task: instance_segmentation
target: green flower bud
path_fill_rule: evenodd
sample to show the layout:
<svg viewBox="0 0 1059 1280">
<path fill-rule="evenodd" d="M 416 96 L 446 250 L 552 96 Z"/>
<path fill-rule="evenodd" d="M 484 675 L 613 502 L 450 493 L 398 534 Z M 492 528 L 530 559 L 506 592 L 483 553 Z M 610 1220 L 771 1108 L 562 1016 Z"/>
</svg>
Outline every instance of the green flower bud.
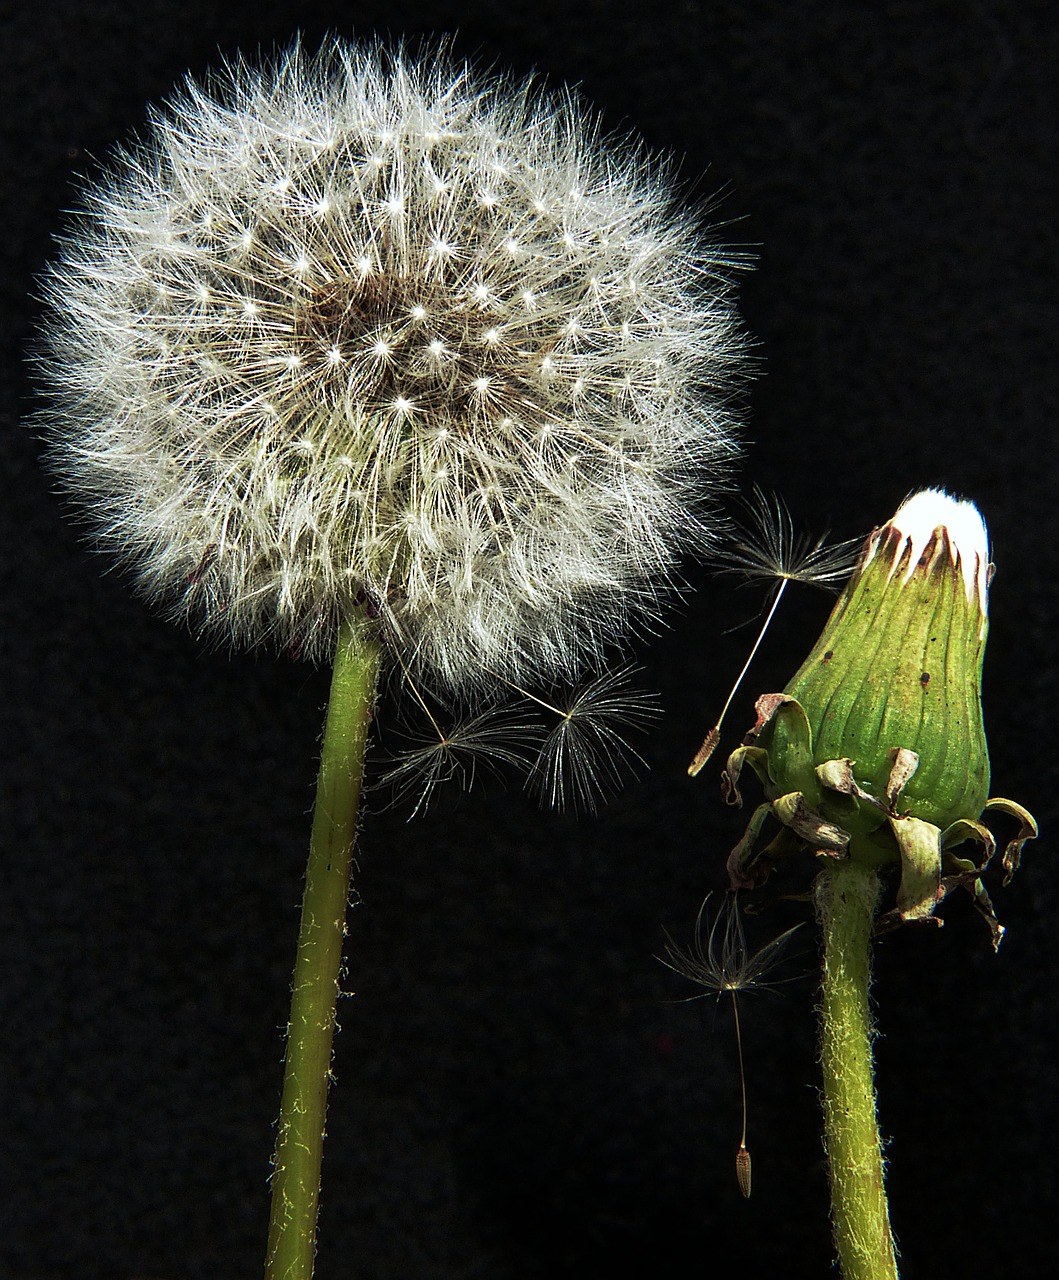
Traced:
<svg viewBox="0 0 1059 1280">
<path fill-rule="evenodd" d="M 991 575 L 986 528 L 976 507 L 937 491 L 923 491 L 906 500 L 889 523 L 874 531 L 816 646 L 783 691 L 802 705 L 812 733 L 814 765 L 841 758 L 850 759 L 854 780 L 874 797 L 885 797 L 897 750 L 905 749 L 918 755 L 918 766 L 901 791 L 900 812 L 945 828 L 958 818 L 979 815 L 988 796 L 990 769 L 981 705 L 981 677 L 987 626 L 987 590 Z"/>
<path fill-rule="evenodd" d="M 999 810 L 1016 819 L 1020 828 L 1001 856 L 1006 883 L 1019 864 L 1023 844 L 1038 833 L 1033 817 L 1012 801 L 988 798 L 990 770 L 981 705 L 981 677 L 987 626 L 987 594 L 992 571 L 985 526 L 976 508 L 938 491 L 923 491 L 908 499 L 889 522 L 874 531 L 816 646 L 782 693 L 761 695 L 757 703 L 758 721 L 728 761 L 723 787 L 729 803 L 740 805 L 739 777 L 748 765 L 763 783 L 767 802 L 758 808 L 728 863 L 733 888 L 761 885 L 779 860 L 806 848 L 824 858 L 847 858 L 873 867 L 900 866 L 895 908 L 880 919 L 881 926 L 936 919 L 934 909 L 955 886 L 970 890 L 998 945 L 1003 932 L 980 877 L 997 850 L 992 834 L 979 820 L 985 810 Z M 761 837 L 770 818 L 779 824 L 779 833 L 766 845 Z M 953 850 L 974 842 L 982 851 L 977 861 Z"/>
</svg>

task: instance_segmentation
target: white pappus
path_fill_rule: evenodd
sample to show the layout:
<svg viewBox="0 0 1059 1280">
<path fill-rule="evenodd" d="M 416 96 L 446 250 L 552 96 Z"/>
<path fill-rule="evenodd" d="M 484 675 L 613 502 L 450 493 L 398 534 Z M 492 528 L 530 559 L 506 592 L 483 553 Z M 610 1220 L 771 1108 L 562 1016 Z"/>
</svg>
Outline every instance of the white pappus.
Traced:
<svg viewBox="0 0 1059 1280">
<path fill-rule="evenodd" d="M 46 310 L 37 364 L 49 403 L 41 418 L 52 465 L 101 544 L 132 566 L 140 591 L 201 634 L 242 646 L 271 642 L 314 658 L 329 658 L 343 622 L 379 633 L 406 673 L 444 699 L 493 694 L 505 682 L 554 684 L 603 667 L 605 647 L 656 615 L 684 553 L 710 546 L 710 499 L 736 451 L 732 395 L 745 362 L 731 279 L 740 257 L 709 241 L 696 217 L 676 207 L 669 168 L 633 140 L 602 137 L 597 120 L 576 97 L 473 69 L 436 44 L 419 53 L 331 38 L 315 53 L 296 43 L 260 65 L 237 60 L 200 83 L 190 79 L 92 183 L 44 282 Z"/>
</svg>

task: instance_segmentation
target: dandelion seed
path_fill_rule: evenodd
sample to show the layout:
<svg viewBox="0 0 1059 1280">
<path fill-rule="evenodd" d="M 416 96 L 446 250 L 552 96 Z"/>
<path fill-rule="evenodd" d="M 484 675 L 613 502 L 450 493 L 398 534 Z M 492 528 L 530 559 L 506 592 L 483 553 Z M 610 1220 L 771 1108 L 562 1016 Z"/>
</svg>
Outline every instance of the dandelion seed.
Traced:
<svg viewBox="0 0 1059 1280">
<path fill-rule="evenodd" d="M 643 759 L 628 742 L 627 733 L 646 730 L 660 715 L 653 696 L 630 687 L 631 666 L 595 678 L 563 702 L 554 705 L 523 690 L 519 690 L 557 719 L 547 734 L 527 779 L 527 789 L 550 808 L 585 813 L 594 813 L 603 799 L 620 789 L 627 774 L 644 764 Z"/>
<path fill-rule="evenodd" d="M 704 988 L 704 992 L 688 999 L 698 999 L 710 994 L 772 990 L 780 983 L 767 977 L 784 958 L 784 950 L 791 937 L 802 926 L 796 925 L 754 952 L 748 951 L 736 893 L 727 894 L 715 918 L 709 923 L 707 915 L 709 896 L 702 903 L 696 921 L 692 944 L 686 948 L 679 947 L 667 933 L 666 957 L 661 959 L 666 966 Z"/>
<path fill-rule="evenodd" d="M 748 952 L 736 893 L 729 893 L 706 934 L 704 927 L 709 896 L 704 900 L 696 920 L 693 942 L 689 948 L 680 948 L 668 933 L 665 956 L 658 958 L 669 968 L 707 990 L 687 999 L 698 999 L 710 994 L 730 996 L 735 1030 L 741 1101 L 742 1129 L 735 1160 L 736 1177 L 741 1193 L 748 1199 L 751 1191 L 751 1157 L 746 1144 L 748 1111 L 742 1035 L 738 999 L 739 993 L 773 988 L 778 983 L 767 980 L 767 975 L 783 958 L 783 951 L 792 936 L 801 926 L 794 926 L 755 952 Z"/>
<path fill-rule="evenodd" d="M 481 771 L 497 774 L 507 765 L 523 771 L 532 757 L 533 743 L 539 735 L 539 725 L 509 707 L 492 707 L 455 723 L 451 729 L 443 730 L 429 713 L 435 736 L 428 743 L 399 752 L 379 783 L 393 788 L 395 800 L 412 802 L 410 818 L 428 807 L 438 786 L 455 781 L 463 791 L 469 790 Z"/>
<path fill-rule="evenodd" d="M 745 503 L 749 518 L 747 525 L 737 524 L 733 534 L 710 557 L 718 572 L 739 574 L 748 580 L 766 580 L 780 592 L 786 582 L 793 581 L 835 589 L 847 579 L 863 548 L 863 537 L 829 544 L 826 534 L 816 537 L 796 531 L 788 506 L 778 494 L 769 495 L 756 486 Z"/>
<path fill-rule="evenodd" d="M 751 1193 L 751 1176 L 752 1172 L 751 1157 L 744 1140 L 737 1151 L 735 1159 L 735 1164 L 737 1183 L 744 1198 L 749 1198 Z"/>
<path fill-rule="evenodd" d="M 746 504 L 751 520 L 750 527 L 736 526 L 735 535 L 711 557 L 720 573 L 737 573 L 748 580 L 763 579 L 773 584 L 772 600 L 754 643 L 725 701 L 715 724 L 707 734 L 687 769 L 689 776 L 696 776 L 710 759 L 719 742 L 723 720 L 772 622 L 788 584 L 794 581 L 831 588 L 845 580 L 860 554 L 862 538 L 828 544 L 826 535 L 815 538 L 797 533 L 785 502 L 777 495 L 769 496 L 756 487 Z"/>
</svg>

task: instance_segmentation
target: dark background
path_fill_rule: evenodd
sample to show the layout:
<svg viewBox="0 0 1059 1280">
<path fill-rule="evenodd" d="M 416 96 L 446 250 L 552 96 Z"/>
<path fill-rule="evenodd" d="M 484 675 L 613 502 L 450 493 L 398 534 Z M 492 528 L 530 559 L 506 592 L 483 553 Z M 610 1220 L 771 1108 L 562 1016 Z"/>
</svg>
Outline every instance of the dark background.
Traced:
<svg viewBox="0 0 1059 1280">
<path fill-rule="evenodd" d="M 1054 340 L 1055 29 L 1045 3 L 529 3 L 103 3 L 20 3 L 0 17 L 2 236 L 0 716 L 2 759 L 2 1280 L 234 1280 L 259 1274 L 285 1011 L 326 673 L 286 660 L 216 654 L 151 616 L 79 540 L 37 464 L 38 442 L 17 423 L 35 404 L 21 359 L 34 309 L 28 298 L 80 173 L 186 71 L 291 35 L 456 32 L 456 52 L 581 85 L 612 128 L 637 128 L 654 148 L 671 148 L 699 199 L 721 191 L 730 238 L 759 254 L 741 298 L 765 371 L 749 394 L 746 477 L 782 490 L 800 521 L 850 537 L 884 519 L 911 487 L 941 482 L 981 502 L 999 563 L 985 685 L 996 791 L 1035 809 L 1045 835 L 997 906 L 1011 931 L 998 958 L 965 903 L 952 902 L 947 929 L 895 935 L 878 948 L 880 1114 L 889 1143 L 892 1213 L 909 1280 L 995 1274 L 1033 1278 L 1056 1263 L 1056 980 L 1056 486 Z M 745 1002 L 755 1195 L 744 1204 L 732 1175 L 739 1120 L 733 1037 L 723 1006 L 670 1003 L 688 989 L 655 961 L 665 926 L 684 938 L 741 825 L 717 800 L 717 766 L 695 783 L 683 771 L 744 653 L 759 598 L 691 569 L 695 587 L 666 634 L 637 651 L 667 713 L 645 748 L 652 770 L 594 821 L 540 814 L 520 792 L 485 789 L 413 820 L 374 801 L 366 819 L 349 949 L 351 1001 L 344 1002 L 325 1166 L 319 1280 L 527 1280 L 586 1277 L 828 1275 L 831 1257 L 817 1104 L 812 931 L 806 928 L 786 994 Z M 781 686 L 815 637 L 829 604 L 806 590 L 785 611 L 728 725 L 733 739 L 749 721 L 754 692 Z"/>
</svg>

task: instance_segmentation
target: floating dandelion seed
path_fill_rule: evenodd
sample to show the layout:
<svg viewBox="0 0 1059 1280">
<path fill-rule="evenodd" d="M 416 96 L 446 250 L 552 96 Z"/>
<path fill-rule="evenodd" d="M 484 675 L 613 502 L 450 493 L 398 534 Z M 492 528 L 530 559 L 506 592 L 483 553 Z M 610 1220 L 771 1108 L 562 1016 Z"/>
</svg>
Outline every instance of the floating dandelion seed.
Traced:
<svg viewBox="0 0 1059 1280">
<path fill-rule="evenodd" d="M 445 730 L 410 677 L 405 678 L 430 727 L 424 742 L 400 752 L 380 782 L 395 785 L 397 797 L 416 800 L 413 814 L 426 806 L 437 786 L 452 779 L 469 789 L 478 770 L 499 774 L 506 765 L 526 773 L 525 787 L 546 807 L 583 814 L 592 813 L 645 762 L 629 741 L 630 733 L 646 731 L 660 714 L 655 696 L 630 686 L 633 667 L 622 667 L 575 690 L 553 695 L 553 701 L 505 681 L 506 690 L 521 697 L 521 702 L 495 705 L 478 714 L 456 720 L 454 729 Z"/>
<path fill-rule="evenodd" d="M 712 557 L 718 572 L 738 574 L 748 580 L 765 580 L 774 586 L 771 604 L 746 660 L 726 699 L 716 723 L 706 736 L 688 767 L 688 774 L 695 777 L 710 759 L 719 741 L 723 720 L 772 622 L 788 584 L 792 582 L 808 583 L 832 589 L 845 580 L 860 554 L 862 539 L 828 543 L 824 534 L 816 538 L 796 532 L 789 510 L 780 495 L 769 496 L 756 486 L 746 504 L 750 518 L 749 527 L 735 525 L 735 534 Z"/>
<path fill-rule="evenodd" d="M 529 773 L 527 788 L 549 807 L 591 814 L 605 797 L 619 790 L 627 775 L 645 762 L 625 737 L 630 731 L 646 731 L 660 713 L 653 695 L 630 687 L 631 667 L 624 667 L 593 680 L 565 700 L 554 705 L 529 693 L 525 695 L 557 720 L 546 736 Z"/>
<path fill-rule="evenodd" d="M 835 589 L 847 579 L 862 549 L 864 539 L 858 538 L 830 543 L 825 534 L 816 537 L 796 530 L 789 508 L 781 496 L 767 493 L 755 486 L 745 504 L 748 516 L 747 524 L 736 523 L 731 536 L 710 557 L 718 572 L 738 574 L 748 580 L 764 580 L 774 585 L 780 592 L 786 582 L 793 581 Z"/>
<path fill-rule="evenodd" d="M 427 743 L 400 751 L 379 782 L 393 786 L 396 800 L 412 801 L 410 818 L 427 808 L 438 786 L 455 780 L 463 790 L 469 790 L 480 772 L 497 773 L 507 765 L 523 771 L 530 766 L 540 734 L 540 725 L 526 718 L 518 707 L 495 706 L 460 720 L 447 730 L 427 711 L 435 736 Z"/>
<path fill-rule="evenodd" d="M 666 953 L 662 963 L 705 989 L 701 994 L 687 999 L 698 999 L 710 994 L 716 994 L 771 990 L 785 981 L 767 977 L 784 958 L 784 951 L 791 937 L 802 926 L 796 925 L 755 951 L 748 951 L 736 892 L 728 892 L 715 918 L 709 923 L 706 913 L 710 897 L 704 900 L 697 916 L 693 941 L 689 947 L 682 948 L 667 934 Z"/>
<path fill-rule="evenodd" d="M 679 947 L 668 933 L 665 955 L 658 958 L 669 968 L 706 989 L 688 1000 L 700 999 L 711 993 L 719 997 L 726 993 L 730 995 L 735 1029 L 741 1098 L 742 1125 L 740 1141 L 735 1160 L 737 1182 L 744 1197 L 749 1197 L 751 1190 L 751 1157 L 746 1145 L 747 1127 L 747 1097 L 738 993 L 774 988 L 779 983 L 766 977 L 784 957 L 784 949 L 792 936 L 801 926 L 796 925 L 754 952 L 748 952 L 736 892 L 726 894 L 721 908 L 706 931 L 706 913 L 709 897 L 704 900 L 697 917 L 692 944 L 687 948 Z"/>
</svg>

